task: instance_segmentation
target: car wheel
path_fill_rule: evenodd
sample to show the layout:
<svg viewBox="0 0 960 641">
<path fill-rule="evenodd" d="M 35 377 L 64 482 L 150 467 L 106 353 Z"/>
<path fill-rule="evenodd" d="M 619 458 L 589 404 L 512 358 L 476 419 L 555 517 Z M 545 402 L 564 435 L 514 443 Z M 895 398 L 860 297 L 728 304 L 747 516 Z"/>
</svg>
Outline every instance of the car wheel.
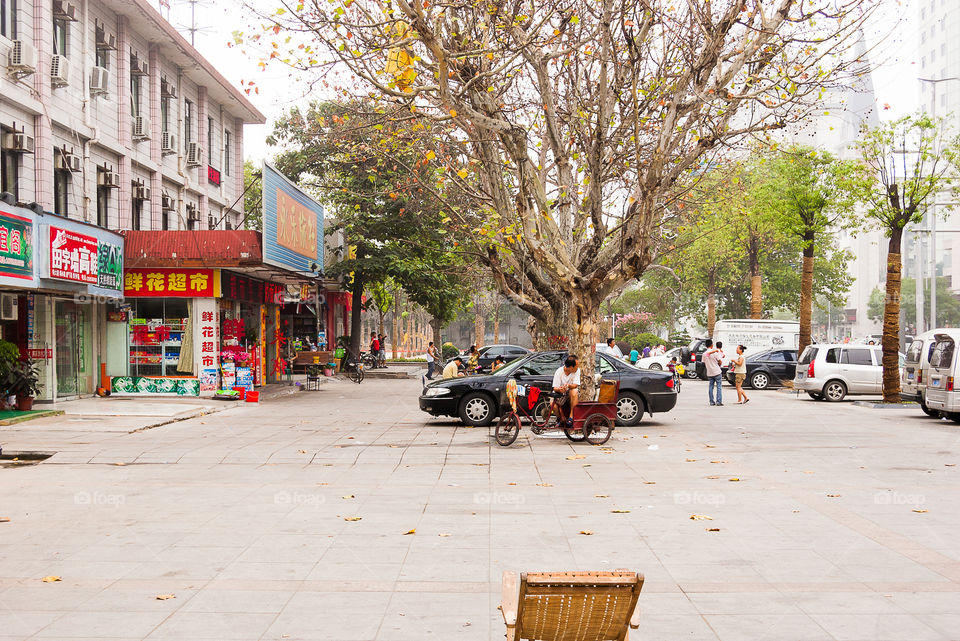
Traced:
<svg viewBox="0 0 960 641">
<path fill-rule="evenodd" d="M 944 413 L 949 419 L 956 423 L 960 423 L 960 413 L 952 412 L 948 413 Z"/>
<path fill-rule="evenodd" d="M 939 415 L 939 411 L 930 409 L 926 404 L 924 399 L 922 397 L 919 402 L 922 412 L 928 416 L 937 418 Z"/>
<path fill-rule="evenodd" d="M 488 426 L 492 423 L 495 416 L 495 411 L 493 402 L 490 397 L 485 394 L 478 392 L 473 392 L 465 396 L 461 403 L 459 414 L 461 420 L 468 425 L 482 427 Z"/>
<path fill-rule="evenodd" d="M 807 394 L 811 399 L 816 400 L 822 400 L 823 396 L 819 393 L 810 391 L 807 391 Z"/>
<path fill-rule="evenodd" d="M 649 369 L 653 370 L 657 370 L 659 371 L 663 369 L 660 363 L 655 362 L 650 364 Z"/>
<path fill-rule="evenodd" d="M 685 375 L 687 379 L 694 380 L 699 378 L 697 373 L 695 369 L 687 366 Z"/>
<path fill-rule="evenodd" d="M 830 402 L 838 402 L 843 400 L 848 392 L 843 382 L 835 380 L 827 383 L 824 387 L 822 393 L 823 399 Z"/>
<path fill-rule="evenodd" d="M 645 409 L 645 405 L 643 399 L 635 393 L 627 391 L 620 393 L 617 403 L 617 425 L 630 427 L 638 424 L 641 420 Z"/>
<path fill-rule="evenodd" d="M 769 375 L 764 372 L 755 372 L 750 380 L 750 386 L 756 390 L 763 390 L 769 387 L 770 383 Z"/>
</svg>

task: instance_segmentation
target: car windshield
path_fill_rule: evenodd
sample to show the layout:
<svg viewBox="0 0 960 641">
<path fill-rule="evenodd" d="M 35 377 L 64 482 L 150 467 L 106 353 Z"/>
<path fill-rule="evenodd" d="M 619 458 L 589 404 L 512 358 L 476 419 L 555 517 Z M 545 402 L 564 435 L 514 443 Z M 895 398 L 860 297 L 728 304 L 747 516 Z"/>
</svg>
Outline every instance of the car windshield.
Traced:
<svg viewBox="0 0 960 641">
<path fill-rule="evenodd" d="M 746 361 L 759 361 L 770 360 L 772 352 L 770 351 L 765 351 L 746 356 Z"/>
<path fill-rule="evenodd" d="M 914 340 L 911 344 L 905 358 L 907 363 L 919 363 L 923 348 L 923 340 Z"/>
<path fill-rule="evenodd" d="M 525 355 L 514 358 L 491 374 L 492 376 L 503 377 L 513 374 L 514 372 L 526 357 Z"/>
<path fill-rule="evenodd" d="M 954 354 L 955 344 L 953 340 L 949 338 L 938 339 L 929 362 L 933 368 L 948 368 L 951 366 Z"/>
</svg>

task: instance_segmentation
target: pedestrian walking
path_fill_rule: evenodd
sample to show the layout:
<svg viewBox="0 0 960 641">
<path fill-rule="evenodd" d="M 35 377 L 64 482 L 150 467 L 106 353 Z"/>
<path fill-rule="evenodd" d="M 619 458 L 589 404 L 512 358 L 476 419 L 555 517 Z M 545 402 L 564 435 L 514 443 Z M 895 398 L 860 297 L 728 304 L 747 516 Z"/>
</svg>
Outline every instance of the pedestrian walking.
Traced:
<svg viewBox="0 0 960 641">
<path fill-rule="evenodd" d="M 642 353 L 644 358 L 645 358 L 649 357 L 651 352 L 651 348 L 649 344 L 648 344 L 644 346 Z"/>
<path fill-rule="evenodd" d="M 714 347 L 712 339 L 707 339 L 706 343 L 707 349 L 702 357 L 708 382 L 708 397 L 710 406 L 722 406 L 722 382 L 721 377 L 722 371 L 721 366 L 723 358 L 722 343 L 718 341 Z"/>
<path fill-rule="evenodd" d="M 436 368 L 437 350 L 433 341 L 430 341 L 428 346 L 426 358 L 427 364 L 427 370 L 426 379 L 433 380 L 433 376 Z"/>
<path fill-rule="evenodd" d="M 630 364 L 635 366 L 640 358 L 640 354 L 636 348 L 632 348 L 629 355 L 629 360 Z"/>
<path fill-rule="evenodd" d="M 742 387 L 746 374 L 745 355 L 746 347 L 742 345 L 738 345 L 736 349 L 737 355 L 732 357 L 730 365 L 735 377 L 735 383 L 738 399 L 738 404 L 746 404 L 749 400 Z"/>
</svg>

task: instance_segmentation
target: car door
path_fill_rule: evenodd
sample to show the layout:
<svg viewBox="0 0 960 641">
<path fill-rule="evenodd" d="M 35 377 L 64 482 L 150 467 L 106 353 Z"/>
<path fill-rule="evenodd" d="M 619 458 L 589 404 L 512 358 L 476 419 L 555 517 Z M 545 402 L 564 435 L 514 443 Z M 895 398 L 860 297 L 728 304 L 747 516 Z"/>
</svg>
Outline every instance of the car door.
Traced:
<svg viewBox="0 0 960 641">
<path fill-rule="evenodd" d="M 844 347 L 841 354 L 840 363 L 840 370 L 848 385 L 848 392 L 855 393 L 875 393 L 877 389 L 877 368 L 874 364 L 872 356 L 872 350 L 868 348 Z"/>
<path fill-rule="evenodd" d="M 539 387 L 543 392 L 552 390 L 553 377 L 558 368 L 563 364 L 564 353 L 551 352 L 537 355 L 520 367 L 514 375 L 516 379 L 526 385 Z"/>
<path fill-rule="evenodd" d="M 781 367 L 783 372 L 779 376 L 782 381 L 791 380 L 795 377 L 797 364 L 797 352 L 793 350 L 781 350 L 781 352 L 783 359 Z"/>
<path fill-rule="evenodd" d="M 597 353 L 595 363 L 595 378 L 598 383 L 601 380 L 620 380 L 620 371 L 614 363 L 616 359 L 605 354 Z"/>
</svg>

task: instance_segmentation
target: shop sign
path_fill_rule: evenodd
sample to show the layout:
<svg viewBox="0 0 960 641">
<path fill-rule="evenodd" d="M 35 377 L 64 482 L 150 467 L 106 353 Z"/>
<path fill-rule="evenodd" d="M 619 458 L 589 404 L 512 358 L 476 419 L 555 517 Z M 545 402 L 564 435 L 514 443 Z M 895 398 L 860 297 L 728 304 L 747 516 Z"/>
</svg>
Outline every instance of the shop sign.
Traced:
<svg viewBox="0 0 960 641">
<path fill-rule="evenodd" d="M 212 185 L 220 186 L 221 182 L 221 172 L 213 167 L 208 165 L 208 180 Z"/>
<path fill-rule="evenodd" d="M 195 341 L 195 352 L 197 364 L 201 373 L 200 386 L 200 392 L 216 391 L 217 387 L 217 377 L 210 378 L 205 372 L 211 370 L 218 371 L 220 363 L 218 356 L 220 351 L 219 340 L 219 327 L 216 300 L 206 299 L 194 302 L 196 340 Z"/>
<path fill-rule="evenodd" d="M 49 226 L 50 259 L 49 274 L 51 278 L 80 283 L 98 285 L 98 240 L 94 237 L 53 226 Z"/>
<path fill-rule="evenodd" d="M 323 268 L 323 207 L 269 164 L 265 163 L 263 170 L 263 262 L 298 272 L 320 272 Z"/>
<path fill-rule="evenodd" d="M 209 269 L 127 269 L 124 273 L 124 297 L 194 297 L 205 298 L 218 296 L 219 292 L 217 270 Z"/>
<path fill-rule="evenodd" d="M 33 224 L 29 219 L 8 213 L 0 213 L 0 276 L 30 280 L 34 279 L 34 253 L 32 244 Z"/>
<path fill-rule="evenodd" d="M 52 348 L 29 348 L 27 351 L 29 358 L 39 360 L 48 360 L 53 358 L 53 352 Z"/>
<path fill-rule="evenodd" d="M 100 240 L 98 244 L 98 261 L 97 284 L 101 288 L 119 291 L 122 289 L 123 271 L 123 249 L 121 245 L 111 243 Z"/>
<path fill-rule="evenodd" d="M 257 304 L 279 304 L 282 300 L 283 286 L 254 279 L 225 271 L 221 276 L 221 296 L 225 299 Z"/>
</svg>

